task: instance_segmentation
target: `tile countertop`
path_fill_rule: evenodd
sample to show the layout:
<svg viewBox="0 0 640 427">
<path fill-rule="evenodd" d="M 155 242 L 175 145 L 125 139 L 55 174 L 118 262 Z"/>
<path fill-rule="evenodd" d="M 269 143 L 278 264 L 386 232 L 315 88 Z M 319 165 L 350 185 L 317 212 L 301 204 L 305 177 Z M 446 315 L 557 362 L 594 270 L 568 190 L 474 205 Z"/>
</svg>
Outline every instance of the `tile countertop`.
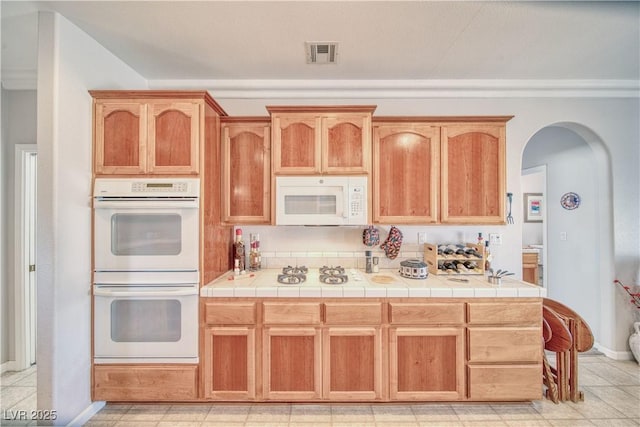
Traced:
<svg viewBox="0 0 640 427">
<path fill-rule="evenodd" d="M 281 297 L 293 298 L 308 297 L 312 298 L 369 297 L 381 298 L 388 297 L 539 297 L 546 297 L 546 288 L 541 287 L 510 278 L 503 278 L 500 286 L 489 284 L 485 276 L 475 275 L 437 276 L 430 274 L 427 279 L 411 279 L 401 277 L 396 270 L 381 269 L 379 273 L 368 274 L 356 269 L 348 270 L 349 280 L 345 285 L 332 285 L 320 283 L 318 269 L 310 268 L 305 283 L 300 285 L 282 284 L 277 283 L 277 275 L 281 273 L 280 269 L 267 269 L 241 275 L 239 279 L 234 278 L 233 272 L 229 272 L 201 288 L 200 295 L 204 297 Z M 466 283 L 447 280 L 452 277 L 469 279 Z"/>
</svg>

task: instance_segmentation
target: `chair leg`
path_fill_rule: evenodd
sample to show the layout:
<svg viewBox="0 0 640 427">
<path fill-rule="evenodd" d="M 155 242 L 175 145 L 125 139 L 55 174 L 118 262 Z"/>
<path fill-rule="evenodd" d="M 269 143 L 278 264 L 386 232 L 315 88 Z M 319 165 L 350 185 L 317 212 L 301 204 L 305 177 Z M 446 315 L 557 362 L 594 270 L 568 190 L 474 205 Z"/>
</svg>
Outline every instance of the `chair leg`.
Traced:
<svg viewBox="0 0 640 427">
<path fill-rule="evenodd" d="M 551 399 L 555 404 L 559 403 L 558 396 L 558 391 L 554 376 L 548 361 L 548 360 L 545 354 L 543 357 L 543 381 L 547 388 L 547 397 Z"/>
</svg>

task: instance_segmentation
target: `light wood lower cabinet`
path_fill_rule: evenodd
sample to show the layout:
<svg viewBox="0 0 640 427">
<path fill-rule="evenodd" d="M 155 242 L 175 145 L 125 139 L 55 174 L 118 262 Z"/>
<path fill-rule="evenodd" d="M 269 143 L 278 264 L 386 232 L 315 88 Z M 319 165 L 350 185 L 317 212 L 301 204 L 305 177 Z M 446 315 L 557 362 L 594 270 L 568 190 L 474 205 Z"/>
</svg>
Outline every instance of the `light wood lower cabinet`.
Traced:
<svg viewBox="0 0 640 427">
<path fill-rule="evenodd" d="M 389 360 L 390 396 L 391 400 L 461 400 L 465 397 L 464 360 L 464 327 L 430 327 L 418 328 L 401 327 L 389 329 Z"/>
<path fill-rule="evenodd" d="M 191 365 L 149 364 L 149 365 L 120 364 L 116 365 L 93 365 L 93 401 L 190 401 L 197 399 L 198 371 L 198 365 Z"/>
<path fill-rule="evenodd" d="M 476 401 L 513 401 L 534 400 L 542 398 L 542 306 L 537 302 L 516 301 L 503 302 L 471 302 L 467 304 L 468 324 L 468 379 L 469 399 Z"/>
<path fill-rule="evenodd" d="M 538 267 L 538 253 L 522 253 L 522 269 L 523 281 L 535 284 L 537 285 L 538 283 L 539 272 Z"/>
<path fill-rule="evenodd" d="M 382 395 L 382 343 L 380 327 L 329 327 L 323 331 L 323 397 L 332 400 L 380 400 Z"/>
<path fill-rule="evenodd" d="M 204 398 L 214 400 L 252 400 L 256 398 L 256 337 L 257 301 L 233 302 L 226 302 L 206 301 L 202 305 L 204 331 L 201 355 L 203 359 L 202 379 Z"/>
<path fill-rule="evenodd" d="M 204 392 L 206 398 L 228 400 L 254 400 L 256 388 L 255 379 L 255 362 L 256 358 L 255 343 L 255 327 L 238 326 L 240 327 L 210 327 L 205 330 L 204 344 L 205 348 L 204 353 Z"/>
<path fill-rule="evenodd" d="M 541 326 L 542 300 L 538 298 L 475 298 L 469 301 L 454 298 L 328 299 L 270 299 L 206 298 L 203 304 L 203 340 L 201 386 L 204 400 L 307 401 L 518 401 L 540 399 L 542 395 L 542 359 Z"/>
<path fill-rule="evenodd" d="M 319 328 L 310 326 L 308 327 L 265 327 L 263 333 L 263 398 L 270 400 L 315 400 L 321 397 L 322 374 L 321 355 L 321 332 Z"/>
</svg>

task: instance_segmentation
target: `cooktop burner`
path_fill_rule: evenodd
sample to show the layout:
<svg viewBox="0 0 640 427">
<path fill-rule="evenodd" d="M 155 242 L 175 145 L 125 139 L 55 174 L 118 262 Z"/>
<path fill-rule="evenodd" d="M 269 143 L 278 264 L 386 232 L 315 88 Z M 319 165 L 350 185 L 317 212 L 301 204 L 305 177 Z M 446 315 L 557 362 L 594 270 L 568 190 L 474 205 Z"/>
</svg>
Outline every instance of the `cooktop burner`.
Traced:
<svg viewBox="0 0 640 427">
<path fill-rule="evenodd" d="M 282 284 L 300 284 L 306 282 L 306 275 L 308 271 L 307 267 L 303 266 L 297 266 L 293 267 L 291 266 L 287 266 L 282 268 L 282 274 L 277 275 L 277 281 Z"/>
<path fill-rule="evenodd" d="M 327 284 L 343 284 L 348 281 L 348 277 L 345 273 L 345 269 L 340 266 L 332 267 L 324 266 L 320 268 L 320 274 L 319 278 L 320 282 Z"/>
</svg>

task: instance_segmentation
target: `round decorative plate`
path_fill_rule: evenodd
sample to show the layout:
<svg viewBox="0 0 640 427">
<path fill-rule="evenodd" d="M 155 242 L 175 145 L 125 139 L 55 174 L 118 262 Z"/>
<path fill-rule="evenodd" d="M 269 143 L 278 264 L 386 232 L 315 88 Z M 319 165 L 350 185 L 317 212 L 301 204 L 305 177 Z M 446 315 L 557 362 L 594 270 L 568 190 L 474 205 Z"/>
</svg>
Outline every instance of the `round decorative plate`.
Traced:
<svg viewBox="0 0 640 427">
<path fill-rule="evenodd" d="M 561 198 L 560 202 L 563 208 L 567 209 L 568 210 L 572 210 L 578 208 L 580 204 L 581 200 L 579 195 L 575 193 L 571 192 L 569 192 L 564 194 Z"/>
</svg>

